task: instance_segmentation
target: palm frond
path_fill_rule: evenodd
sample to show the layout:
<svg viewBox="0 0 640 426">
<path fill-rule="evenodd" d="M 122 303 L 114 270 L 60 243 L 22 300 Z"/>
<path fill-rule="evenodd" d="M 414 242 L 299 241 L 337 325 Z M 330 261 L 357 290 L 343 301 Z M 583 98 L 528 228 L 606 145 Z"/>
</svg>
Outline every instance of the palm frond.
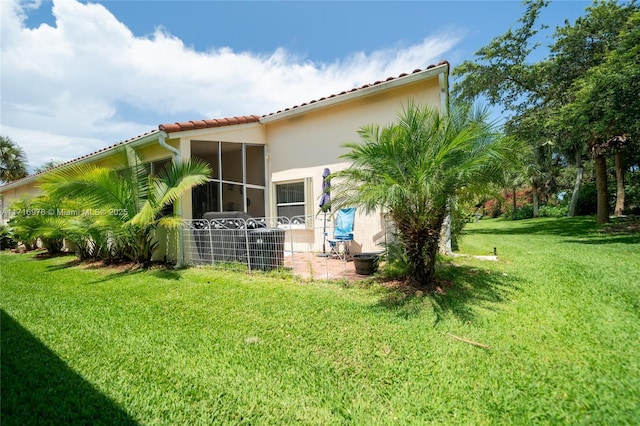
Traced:
<svg viewBox="0 0 640 426">
<path fill-rule="evenodd" d="M 151 179 L 147 191 L 147 197 L 136 215 L 132 217 L 130 223 L 134 225 L 148 225 L 157 222 L 157 217 L 164 207 L 173 203 L 183 194 L 195 186 L 202 184 L 208 181 L 211 171 L 208 165 L 201 161 L 184 160 L 186 161 L 174 163 L 169 167 L 165 168 L 159 175 Z"/>
</svg>

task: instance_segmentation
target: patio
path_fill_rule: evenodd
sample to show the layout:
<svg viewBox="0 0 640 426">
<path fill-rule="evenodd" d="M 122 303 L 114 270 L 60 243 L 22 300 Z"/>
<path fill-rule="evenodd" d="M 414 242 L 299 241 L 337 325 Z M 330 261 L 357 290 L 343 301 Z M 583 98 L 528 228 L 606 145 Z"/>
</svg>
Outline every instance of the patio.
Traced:
<svg viewBox="0 0 640 426">
<path fill-rule="evenodd" d="M 313 253 L 296 253 L 292 255 L 285 256 L 284 263 L 285 268 L 291 268 L 295 277 L 310 280 L 346 280 L 350 281 L 366 279 L 369 276 L 357 274 L 355 268 L 353 261 L 344 261 L 335 257 L 323 257 Z"/>
<path fill-rule="evenodd" d="M 331 256 L 329 247 L 323 248 L 322 241 L 308 240 L 308 235 L 323 235 L 323 228 L 309 229 L 302 233 L 296 232 L 299 223 L 313 223 L 312 219 L 291 221 L 285 218 L 270 219 L 258 218 L 229 217 L 210 220 L 192 220 L 183 222 L 184 263 L 195 265 L 210 265 L 237 270 L 245 269 L 266 271 L 283 268 L 292 271 L 294 277 L 304 280 L 346 280 L 350 281 L 366 279 L 368 275 L 357 274 L 354 262 L 349 256 L 346 261 L 336 256 Z M 267 229 L 266 224 L 278 225 Z"/>
</svg>

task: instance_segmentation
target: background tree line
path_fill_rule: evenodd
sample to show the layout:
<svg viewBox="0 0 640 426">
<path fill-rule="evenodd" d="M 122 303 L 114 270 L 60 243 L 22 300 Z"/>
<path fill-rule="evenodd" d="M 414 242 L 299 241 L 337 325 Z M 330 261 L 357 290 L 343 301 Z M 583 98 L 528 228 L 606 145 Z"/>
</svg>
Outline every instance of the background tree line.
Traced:
<svg viewBox="0 0 640 426">
<path fill-rule="evenodd" d="M 581 189 L 586 180 L 587 190 L 582 207 L 583 212 L 591 213 L 589 206 L 595 203 L 598 224 L 608 222 L 610 213 L 638 212 L 640 204 L 640 64 L 640 11 L 637 2 L 596 1 L 573 23 L 566 21 L 564 26 L 556 28 L 549 45 L 543 46 L 539 40 L 541 31 L 547 27 L 539 21 L 540 12 L 549 2 L 542 0 L 524 1 L 525 11 L 516 28 L 511 28 L 477 52 L 473 60 L 466 61 L 452 71 L 456 81 L 452 90 L 458 100 L 470 100 L 482 96 L 492 105 L 500 106 L 508 117 L 504 126 L 505 133 L 527 143 L 529 149 L 522 153 L 522 168 L 505 176 L 504 189 L 529 187 L 532 200 L 532 216 L 538 216 L 537 200 L 557 200 L 565 191 L 571 198 L 567 204 L 568 216 L 578 214 Z M 532 60 L 542 48 L 547 48 L 549 53 L 540 60 Z M 573 187 L 568 187 L 567 174 L 572 169 L 574 173 Z M 595 195 L 589 190 L 595 186 Z"/>
</svg>

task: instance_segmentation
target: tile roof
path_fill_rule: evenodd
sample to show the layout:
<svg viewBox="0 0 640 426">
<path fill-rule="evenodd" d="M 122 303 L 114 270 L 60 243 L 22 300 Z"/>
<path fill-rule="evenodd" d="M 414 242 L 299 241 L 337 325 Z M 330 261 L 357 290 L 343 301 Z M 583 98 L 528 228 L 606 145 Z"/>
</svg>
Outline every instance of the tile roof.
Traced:
<svg viewBox="0 0 640 426">
<path fill-rule="evenodd" d="M 260 116 L 254 115 L 225 118 L 202 120 L 178 122 L 174 123 L 162 124 L 158 126 L 159 130 L 171 133 L 183 131 L 227 126 L 232 125 L 259 122 L 261 118 L 268 117 L 329 99 L 331 99 L 387 82 L 405 77 L 443 65 L 449 65 L 448 61 L 444 60 L 435 65 L 431 64 L 424 69 L 416 69 L 410 73 L 403 73 L 396 77 L 389 77 L 384 80 L 379 80 L 369 84 L 354 88 L 304 103 L 272 113 Z"/>
<path fill-rule="evenodd" d="M 127 144 L 145 137 L 160 132 L 157 130 L 153 130 L 114 144 L 74 159 L 58 164 L 55 166 L 48 169 L 31 174 L 23 178 L 0 185 L 0 188 L 7 187 L 13 187 L 14 185 L 23 181 L 32 180 L 38 176 L 53 170 L 58 169 L 63 167 L 100 154 L 113 149 L 119 146 Z"/>
<path fill-rule="evenodd" d="M 219 127 L 232 125 L 259 122 L 260 116 L 256 115 L 251 115 L 249 116 L 242 116 L 226 118 L 189 121 L 166 124 L 161 124 L 158 126 L 159 130 L 169 133 L 190 130 Z"/>
<path fill-rule="evenodd" d="M 416 69 L 410 73 L 403 73 L 396 77 L 389 77 L 384 80 L 379 80 L 369 84 L 365 84 L 362 86 L 345 91 L 315 100 L 312 100 L 306 103 L 304 103 L 272 113 L 264 115 L 261 118 L 272 116 L 280 113 L 285 112 L 311 104 L 344 95 L 381 84 L 389 81 L 396 80 L 424 71 L 440 66 L 445 65 L 449 65 L 449 61 L 444 60 L 435 65 L 431 64 L 424 69 Z"/>
</svg>

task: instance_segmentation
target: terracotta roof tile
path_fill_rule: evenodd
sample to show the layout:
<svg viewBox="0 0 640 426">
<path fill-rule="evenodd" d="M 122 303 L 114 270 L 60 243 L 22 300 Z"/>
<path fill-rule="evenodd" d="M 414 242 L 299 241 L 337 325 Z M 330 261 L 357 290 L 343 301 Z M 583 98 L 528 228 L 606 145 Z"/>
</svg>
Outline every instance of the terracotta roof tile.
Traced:
<svg viewBox="0 0 640 426">
<path fill-rule="evenodd" d="M 205 128 L 221 127 L 231 125 L 258 122 L 262 117 L 266 117 L 289 111 L 322 101 L 351 93 L 387 82 L 403 78 L 416 73 L 443 65 L 449 65 L 448 61 L 441 61 L 436 65 L 432 64 L 427 66 L 424 70 L 420 69 L 413 70 L 411 74 L 403 73 L 396 77 L 390 76 L 384 80 L 380 80 L 338 93 L 316 99 L 291 107 L 261 116 L 253 115 L 236 117 L 191 121 L 163 124 L 159 125 L 159 129 L 168 133 Z"/>
<path fill-rule="evenodd" d="M 232 125 L 243 124 L 258 122 L 261 116 L 253 115 L 248 116 L 243 116 L 233 117 L 214 119 L 210 119 L 180 122 L 164 124 L 160 124 L 158 129 L 170 133 L 190 130 L 208 128 L 220 127 Z"/>
</svg>

